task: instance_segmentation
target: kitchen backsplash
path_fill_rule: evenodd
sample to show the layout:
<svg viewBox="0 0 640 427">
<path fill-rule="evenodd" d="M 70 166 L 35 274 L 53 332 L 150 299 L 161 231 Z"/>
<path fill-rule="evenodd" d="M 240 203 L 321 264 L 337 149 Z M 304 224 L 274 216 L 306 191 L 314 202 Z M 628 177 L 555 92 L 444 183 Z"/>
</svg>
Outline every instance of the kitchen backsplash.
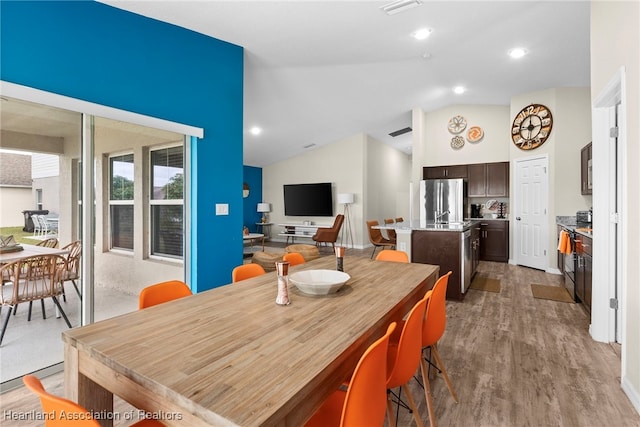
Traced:
<svg viewBox="0 0 640 427">
<path fill-rule="evenodd" d="M 485 217 L 489 217 L 493 214 L 498 214 L 498 209 L 499 203 L 505 203 L 504 214 L 507 219 L 509 217 L 510 207 L 509 198 L 467 198 L 468 208 L 467 217 L 471 216 L 470 208 L 471 204 L 481 204 L 481 209 L 480 213 Z M 494 208 L 490 209 L 487 203 L 495 200 L 497 202 Z"/>
</svg>

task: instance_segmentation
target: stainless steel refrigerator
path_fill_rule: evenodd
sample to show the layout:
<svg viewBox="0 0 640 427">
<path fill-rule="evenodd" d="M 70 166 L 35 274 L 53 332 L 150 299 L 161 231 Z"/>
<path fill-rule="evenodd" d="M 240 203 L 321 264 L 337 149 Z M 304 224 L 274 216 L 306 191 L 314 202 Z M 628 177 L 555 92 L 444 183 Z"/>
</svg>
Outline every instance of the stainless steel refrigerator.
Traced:
<svg viewBox="0 0 640 427">
<path fill-rule="evenodd" d="M 420 226 L 424 227 L 429 224 L 464 223 L 464 217 L 466 201 L 466 192 L 465 184 L 463 179 L 429 179 L 420 182 Z"/>
</svg>

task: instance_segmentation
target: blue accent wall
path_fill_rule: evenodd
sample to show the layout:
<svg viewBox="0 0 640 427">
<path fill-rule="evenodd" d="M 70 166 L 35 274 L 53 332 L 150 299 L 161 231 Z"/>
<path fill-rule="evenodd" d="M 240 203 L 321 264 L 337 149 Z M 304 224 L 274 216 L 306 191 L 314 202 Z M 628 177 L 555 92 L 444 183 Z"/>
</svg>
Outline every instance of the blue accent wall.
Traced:
<svg viewBox="0 0 640 427">
<path fill-rule="evenodd" d="M 192 290 L 199 291 L 229 283 L 231 269 L 242 262 L 242 244 L 243 202 L 241 190 L 243 179 L 242 151 L 243 137 L 243 48 L 182 28 L 91 1 L 1 1 L 0 6 L 0 78 L 5 81 L 137 113 L 203 128 L 205 136 L 192 146 L 192 212 L 190 232 L 193 240 L 192 257 L 185 266 L 190 272 Z M 215 203 L 228 203 L 230 215 L 215 216 Z"/>
<path fill-rule="evenodd" d="M 262 202 L 262 168 L 248 166 L 244 166 L 244 182 L 248 184 L 250 188 L 249 196 L 244 199 L 243 208 L 243 225 L 249 228 L 250 232 L 262 232 L 262 230 L 258 230 L 258 226 L 256 224 L 262 218 L 262 214 L 257 212 L 257 204 Z"/>
</svg>

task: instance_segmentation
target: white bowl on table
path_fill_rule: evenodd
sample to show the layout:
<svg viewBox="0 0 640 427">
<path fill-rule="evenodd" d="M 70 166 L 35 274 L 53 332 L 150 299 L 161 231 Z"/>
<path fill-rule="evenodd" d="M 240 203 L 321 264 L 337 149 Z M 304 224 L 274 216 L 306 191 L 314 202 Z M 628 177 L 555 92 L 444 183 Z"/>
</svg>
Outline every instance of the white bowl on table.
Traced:
<svg viewBox="0 0 640 427">
<path fill-rule="evenodd" d="M 328 295 L 337 292 L 351 277 L 346 273 L 335 270 L 321 269 L 316 270 L 306 270 L 293 273 L 289 277 L 289 281 L 295 285 L 301 292 L 312 295 Z"/>
</svg>

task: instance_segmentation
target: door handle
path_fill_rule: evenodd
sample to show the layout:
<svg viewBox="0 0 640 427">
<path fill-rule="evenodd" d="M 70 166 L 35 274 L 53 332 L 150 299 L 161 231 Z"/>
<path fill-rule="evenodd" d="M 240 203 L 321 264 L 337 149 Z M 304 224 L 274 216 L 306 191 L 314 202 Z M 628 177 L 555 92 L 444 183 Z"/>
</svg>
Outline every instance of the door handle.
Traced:
<svg viewBox="0 0 640 427">
<path fill-rule="evenodd" d="M 521 217 L 516 217 L 516 220 L 520 221 L 521 219 Z"/>
</svg>

